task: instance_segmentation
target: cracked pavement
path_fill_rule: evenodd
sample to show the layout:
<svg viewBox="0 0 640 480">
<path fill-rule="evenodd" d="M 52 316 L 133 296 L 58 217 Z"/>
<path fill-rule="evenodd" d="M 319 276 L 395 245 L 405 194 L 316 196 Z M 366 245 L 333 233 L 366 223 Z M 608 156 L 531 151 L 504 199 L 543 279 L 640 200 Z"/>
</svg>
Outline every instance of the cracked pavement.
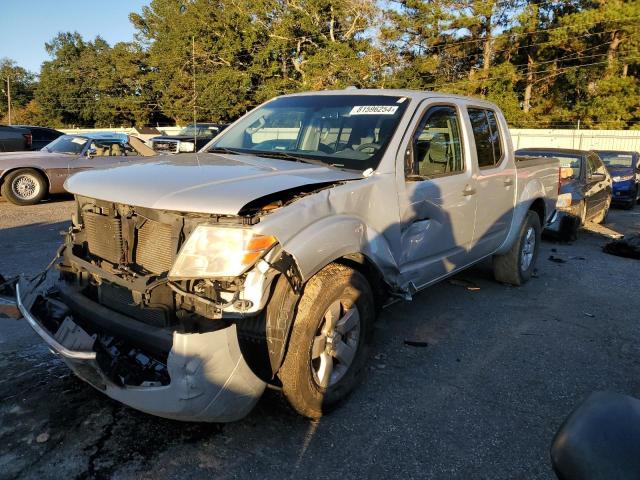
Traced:
<svg viewBox="0 0 640 480">
<path fill-rule="evenodd" d="M 547 452 L 555 430 L 572 409 L 593 390 L 611 390 L 640 397 L 640 325 L 636 319 L 640 310 L 640 270 L 638 261 L 603 254 L 606 230 L 595 229 L 597 233 L 584 233 L 573 245 L 544 242 L 539 256 L 537 277 L 520 289 L 494 283 L 488 262 L 457 276 L 455 282 L 443 282 L 417 295 L 411 303 L 396 303 L 382 313 L 377 324 L 375 343 L 364 382 L 341 408 L 316 423 L 293 414 L 277 392 L 268 391 L 248 418 L 231 424 L 188 424 L 153 417 L 117 404 L 74 377 L 60 360 L 52 355 L 24 321 L 0 319 L 0 479 L 99 478 L 140 479 L 243 478 L 256 475 L 265 478 L 466 478 L 553 479 Z M 19 208 L 0 200 L 0 272 L 7 275 L 36 273 L 48 263 L 59 243 L 58 231 L 65 229 L 73 206 L 66 196 L 37 206 Z M 635 211 L 612 210 L 607 227 L 625 234 L 640 232 L 640 208 Z M 549 261 L 550 256 L 563 259 L 564 263 Z"/>
</svg>

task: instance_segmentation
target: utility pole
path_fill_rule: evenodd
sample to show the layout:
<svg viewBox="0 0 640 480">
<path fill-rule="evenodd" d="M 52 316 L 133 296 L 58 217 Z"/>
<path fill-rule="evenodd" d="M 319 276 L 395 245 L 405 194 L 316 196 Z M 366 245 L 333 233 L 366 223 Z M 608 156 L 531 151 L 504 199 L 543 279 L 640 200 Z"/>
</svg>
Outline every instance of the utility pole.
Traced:
<svg viewBox="0 0 640 480">
<path fill-rule="evenodd" d="M 7 84 L 7 88 L 8 108 L 8 124 L 11 125 L 12 123 L 11 101 L 11 89 L 10 78 L 8 75 L 6 78 Z"/>
<path fill-rule="evenodd" d="M 197 91 L 196 82 L 196 73 L 195 50 L 195 36 L 192 36 L 192 61 L 193 83 L 193 113 L 194 135 L 194 151 L 197 151 L 197 130 L 196 123 L 197 119 L 196 104 Z"/>
<path fill-rule="evenodd" d="M 195 35 L 192 35 L 191 39 L 192 41 L 192 65 L 193 87 L 193 116 L 194 138 L 194 151 L 197 151 L 196 142 L 197 144 L 197 126 L 196 128 L 197 114 L 196 100 L 197 96 L 196 77 L 195 45 Z M 187 9 L 187 3 L 182 3 L 179 8 L 180 14 L 186 13 Z M 194 0 L 187 0 L 190 5 Z"/>
</svg>

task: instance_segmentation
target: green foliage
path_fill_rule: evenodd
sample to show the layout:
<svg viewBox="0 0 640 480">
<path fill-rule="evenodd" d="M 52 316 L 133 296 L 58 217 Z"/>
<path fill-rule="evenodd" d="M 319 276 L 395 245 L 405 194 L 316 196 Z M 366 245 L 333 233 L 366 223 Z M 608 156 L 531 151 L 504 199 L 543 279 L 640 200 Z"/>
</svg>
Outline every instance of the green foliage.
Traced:
<svg viewBox="0 0 640 480">
<path fill-rule="evenodd" d="M 0 118 L 4 124 L 8 121 L 8 95 L 10 90 L 12 102 L 12 117 L 13 123 L 19 123 L 16 119 L 16 114 L 23 108 L 27 106 L 33 97 L 33 92 L 35 80 L 33 74 L 18 66 L 10 59 L 4 58 L 0 60 Z"/>
<path fill-rule="evenodd" d="M 483 97 L 500 105 L 512 126 L 532 128 L 574 126 L 579 119 L 586 128 L 638 128 L 640 121 L 640 0 L 386 0 L 152 0 L 148 6 L 129 16 L 137 31 L 135 41 L 111 46 L 99 37 L 88 41 L 76 33 L 61 33 L 45 46 L 52 59 L 43 63 L 38 83 L 33 75 L 8 60 L 0 61 L 0 72 L 11 72 L 15 116 L 46 125 L 112 126 L 166 123 L 190 123 L 195 116 L 200 121 L 230 121 L 275 95 L 306 90 L 337 89 L 352 85 L 362 88 L 405 88 L 435 90 Z M 6 111 L 6 101 L 0 104 L 0 118 Z"/>
</svg>

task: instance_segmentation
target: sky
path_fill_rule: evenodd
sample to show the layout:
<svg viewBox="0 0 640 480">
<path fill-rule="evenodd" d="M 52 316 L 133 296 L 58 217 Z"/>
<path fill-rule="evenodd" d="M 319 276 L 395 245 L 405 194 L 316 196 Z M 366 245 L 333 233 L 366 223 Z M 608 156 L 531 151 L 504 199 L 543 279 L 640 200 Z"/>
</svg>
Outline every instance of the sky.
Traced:
<svg viewBox="0 0 640 480">
<path fill-rule="evenodd" d="M 128 19 L 129 13 L 135 11 L 140 12 L 142 6 L 149 4 L 150 0 L 0 0 L 0 58 L 8 57 L 24 68 L 35 73 L 39 72 L 41 63 L 49 58 L 44 45 L 60 32 L 77 31 L 86 39 L 92 39 L 99 34 L 111 45 L 119 41 L 130 41 L 133 37 L 134 29 Z"/>
</svg>

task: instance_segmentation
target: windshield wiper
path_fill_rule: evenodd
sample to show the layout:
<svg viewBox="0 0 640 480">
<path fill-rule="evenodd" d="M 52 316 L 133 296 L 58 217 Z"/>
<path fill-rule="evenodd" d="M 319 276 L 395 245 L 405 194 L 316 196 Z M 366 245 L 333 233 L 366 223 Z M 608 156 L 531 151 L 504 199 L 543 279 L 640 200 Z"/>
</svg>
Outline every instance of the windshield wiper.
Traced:
<svg viewBox="0 0 640 480">
<path fill-rule="evenodd" d="M 297 162 L 325 166 L 337 166 L 337 165 L 322 161 L 322 160 L 298 156 L 287 152 L 281 151 L 252 151 L 247 153 L 262 157 L 279 159 L 295 161 Z"/>
<path fill-rule="evenodd" d="M 207 153 L 223 153 L 237 155 L 241 154 L 243 152 L 241 152 L 231 149 L 223 147 L 214 147 L 212 148 L 207 150 Z"/>
</svg>

